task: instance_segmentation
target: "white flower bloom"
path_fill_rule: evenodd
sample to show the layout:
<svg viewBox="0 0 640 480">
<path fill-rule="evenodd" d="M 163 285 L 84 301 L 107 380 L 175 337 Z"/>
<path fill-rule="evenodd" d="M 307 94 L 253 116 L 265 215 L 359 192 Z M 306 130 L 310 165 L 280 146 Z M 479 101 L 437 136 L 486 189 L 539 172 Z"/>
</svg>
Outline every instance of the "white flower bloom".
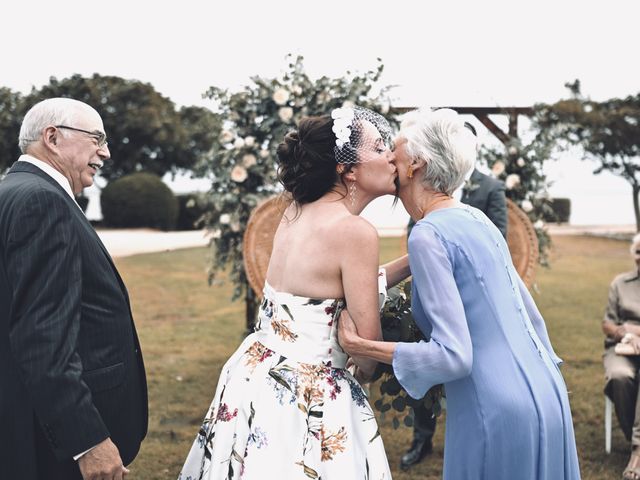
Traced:
<svg viewBox="0 0 640 480">
<path fill-rule="evenodd" d="M 505 181 L 505 185 L 506 189 L 512 189 L 517 186 L 520 182 L 520 178 L 518 174 L 511 174 L 506 177 Z"/>
<path fill-rule="evenodd" d="M 238 222 L 234 222 L 234 223 L 230 225 L 231 230 L 234 232 L 239 232 L 240 230 L 240 224 Z"/>
<path fill-rule="evenodd" d="M 293 109 L 290 107 L 282 107 L 278 110 L 278 114 L 280 118 L 283 122 L 288 123 L 293 117 Z"/>
<path fill-rule="evenodd" d="M 511 155 L 516 155 L 518 153 L 518 149 L 514 146 L 513 145 L 509 147 L 508 152 Z"/>
<path fill-rule="evenodd" d="M 220 139 L 222 143 L 228 143 L 232 141 L 234 137 L 233 133 L 228 130 L 223 130 L 220 136 Z"/>
<path fill-rule="evenodd" d="M 244 140 L 246 148 L 247 147 L 252 147 L 255 143 L 255 138 L 252 136 L 246 136 Z"/>
<path fill-rule="evenodd" d="M 248 175 L 247 171 L 243 166 L 237 165 L 232 169 L 230 176 L 232 180 L 238 183 L 242 183 L 243 182 L 247 179 Z"/>
<path fill-rule="evenodd" d="M 381 107 L 381 113 L 384 115 L 388 114 L 390 107 L 390 106 L 386 101 Z"/>
<path fill-rule="evenodd" d="M 544 226 L 544 222 L 540 219 L 536 221 L 533 226 L 537 229 L 542 229 Z"/>
<path fill-rule="evenodd" d="M 491 169 L 495 177 L 497 177 L 501 175 L 505 170 L 505 165 L 502 161 L 498 160 L 493 165 Z"/>
<path fill-rule="evenodd" d="M 241 137 L 237 137 L 234 143 L 234 147 L 237 149 L 240 149 L 244 147 L 245 145 L 245 141 Z"/>
<path fill-rule="evenodd" d="M 332 131 L 336 134 L 336 146 L 340 148 L 346 143 L 348 143 L 351 135 L 351 126 L 354 116 L 354 110 L 350 107 L 341 107 L 333 110 L 331 114 L 333 121 Z"/>
<path fill-rule="evenodd" d="M 525 199 L 525 200 L 522 201 L 521 206 L 523 210 L 523 211 L 527 212 L 527 213 L 532 211 L 534 207 L 531 201 Z"/>
<path fill-rule="evenodd" d="M 342 107 L 344 108 L 348 108 L 350 109 L 354 107 L 355 105 L 355 103 L 353 101 L 347 100 L 343 102 Z"/>
<path fill-rule="evenodd" d="M 229 224 L 231 219 L 231 218 L 230 214 L 224 213 L 220 215 L 219 220 L 220 224 Z"/>
<path fill-rule="evenodd" d="M 269 155 L 269 151 L 265 149 L 261 149 L 259 153 L 260 157 L 263 158 L 267 158 Z"/>
<path fill-rule="evenodd" d="M 300 95 L 303 93 L 303 89 L 298 85 L 294 85 L 291 90 L 296 95 Z"/>
<path fill-rule="evenodd" d="M 525 160 L 521 157 L 519 158 L 518 158 L 517 162 L 516 162 L 519 167 L 524 167 L 525 163 Z"/>
<path fill-rule="evenodd" d="M 249 168 L 257 164 L 257 159 L 255 155 L 250 153 L 249 154 L 245 154 L 242 158 L 242 164 L 245 168 Z"/>
<path fill-rule="evenodd" d="M 195 200 L 194 198 L 190 198 L 186 203 L 185 206 L 188 208 L 193 208 L 196 204 Z"/>
<path fill-rule="evenodd" d="M 277 105 L 285 105 L 289 99 L 290 94 L 286 89 L 282 88 L 278 88 L 278 89 L 274 91 L 272 98 Z"/>
</svg>

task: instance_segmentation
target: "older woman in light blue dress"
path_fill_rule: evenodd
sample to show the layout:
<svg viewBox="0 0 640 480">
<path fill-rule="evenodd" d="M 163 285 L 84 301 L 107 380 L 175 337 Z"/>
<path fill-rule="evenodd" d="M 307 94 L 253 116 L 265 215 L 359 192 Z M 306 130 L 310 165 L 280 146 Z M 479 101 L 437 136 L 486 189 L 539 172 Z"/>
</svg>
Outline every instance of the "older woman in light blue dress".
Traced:
<svg viewBox="0 0 640 480">
<path fill-rule="evenodd" d="M 499 231 L 480 210 L 460 204 L 451 197 L 452 192 L 461 185 L 465 174 L 475 163 L 476 146 L 475 137 L 454 110 L 413 111 L 404 118 L 396 145 L 396 163 L 401 184 L 400 195 L 406 209 L 417 222 L 409 237 L 409 259 L 413 277 L 412 311 L 417 324 L 430 341 L 417 343 L 378 342 L 361 338 L 346 312 L 340 319 L 340 343 L 348 353 L 392 364 L 396 377 L 412 397 L 420 398 L 434 385 L 444 383 L 447 401 L 444 478 L 452 480 L 575 480 L 580 476 L 567 389 L 558 366 L 561 362 L 552 348 L 544 322 L 532 298 L 514 268 L 507 245 Z"/>
</svg>

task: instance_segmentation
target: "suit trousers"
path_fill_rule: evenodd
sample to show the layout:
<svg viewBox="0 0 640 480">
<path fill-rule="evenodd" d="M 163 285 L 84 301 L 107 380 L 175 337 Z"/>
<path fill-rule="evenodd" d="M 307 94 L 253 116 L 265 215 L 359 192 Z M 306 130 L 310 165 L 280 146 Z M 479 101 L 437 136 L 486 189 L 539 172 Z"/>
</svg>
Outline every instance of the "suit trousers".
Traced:
<svg viewBox="0 0 640 480">
<path fill-rule="evenodd" d="M 634 449 L 640 446 L 640 402 L 638 384 L 638 372 L 640 368 L 640 356 L 625 356 L 616 354 L 613 346 L 605 349 L 603 360 L 605 372 L 605 382 L 604 393 L 613 401 L 618 420 L 623 433 Z"/>
<path fill-rule="evenodd" d="M 414 414 L 413 439 L 420 442 L 431 441 L 434 435 L 437 421 L 431 409 L 424 406 L 424 402 L 419 405 L 421 406 L 413 408 Z"/>
</svg>

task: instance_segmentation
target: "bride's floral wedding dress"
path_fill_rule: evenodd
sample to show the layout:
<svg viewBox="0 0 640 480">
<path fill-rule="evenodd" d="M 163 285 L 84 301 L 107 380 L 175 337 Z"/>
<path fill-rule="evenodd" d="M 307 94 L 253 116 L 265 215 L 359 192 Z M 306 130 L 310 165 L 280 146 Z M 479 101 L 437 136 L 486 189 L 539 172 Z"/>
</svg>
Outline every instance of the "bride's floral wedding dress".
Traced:
<svg viewBox="0 0 640 480">
<path fill-rule="evenodd" d="M 360 385 L 345 368 L 347 357 L 337 342 L 337 320 L 345 302 L 340 299 L 313 299 L 276 291 L 266 283 L 255 333 L 248 336 L 223 367 L 214 398 L 179 476 L 179 480 L 275 479 L 290 480 L 308 480 L 391 479 L 388 463 L 374 414 Z"/>
</svg>

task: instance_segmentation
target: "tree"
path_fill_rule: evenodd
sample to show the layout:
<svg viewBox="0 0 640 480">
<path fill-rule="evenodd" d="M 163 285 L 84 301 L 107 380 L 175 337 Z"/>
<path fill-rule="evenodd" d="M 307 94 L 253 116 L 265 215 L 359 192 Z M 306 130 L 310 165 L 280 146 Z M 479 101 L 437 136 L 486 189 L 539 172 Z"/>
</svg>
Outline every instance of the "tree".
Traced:
<svg viewBox="0 0 640 480">
<path fill-rule="evenodd" d="M 108 138 L 112 160 L 106 163 L 101 172 L 101 176 L 109 181 L 127 174 L 144 170 L 162 176 L 168 172 L 175 172 L 181 169 L 191 169 L 201 154 L 211 149 L 219 123 L 218 117 L 207 109 L 199 107 L 187 107 L 177 110 L 173 102 L 156 91 L 151 84 L 112 76 L 103 76 L 96 74 L 87 78 L 76 74 L 60 81 L 51 76 L 49 84 L 33 91 L 24 99 L 28 108 L 42 99 L 53 97 L 70 97 L 84 102 L 94 107 L 102 116 Z"/>
<path fill-rule="evenodd" d="M 554 136 L 560 147 L 579 146 L 583 153 L 583 159 L 596 160 L 600 164 L 592 173 L 597 174 L 608 171 L 625 179 L 631 186 L 637 232 L 640 231 L 640 160 L 640 94 L 623 98 L 613 98 L 599 103 L 583 96 L 580 91 L 580 84 L 577 80 L 565 86 L 571 91 L 571 98 L 562 100 L 552 105 L 536 105 L 536 122 L 540 128 L 547 129 L 550 135 Z"/>
<path fill-rule="evenodd" d="M 18 139 L 21 121 L 23 114 L 22 98 L 20 94 L 5 87 L 0 87 L 0 175 L 11 166 L 14 161 L 16 161 L 21 153 L 18 146 Z"/>
<path fill-rule="evenodd" d="M 212 234 L 212 262 L 209 272 L 209 281 L 213 280 L 217 272 L 230 266 L 231 280 L 235 283 L 234 299 L 245 293 L 247 305 L 247 320 L 252 321 L 252 293 L 247 284 L 242 255 L 243 236 L 250 214 L 260 201 L 281 190 L 276 179 L 275 150 L 287 131 L 294 128 L 299 118 L 309 115 L 326 114 L 348 102 L 372 109 L 385 114 L 389 111 L 385 88 L 375 97 L 371 92 L 383 69 L 381 61 L 376 69 L 360 75 L 347 72 L 344 77 L 332 79 L 324 76 L 316 80 L 310 79 L 304 70 L 303 57 L 291 58 L 287 70 L 281 78 L 252 77 L 250 85 L 235 92 L 212 86 L 206 95 L 217 103 L 224 126 L 212 151 L 203 158 L 198 172 L 212 176 L 212 186 L 208 194 L 211 209 L 204 219 Z"/>
</svg>

